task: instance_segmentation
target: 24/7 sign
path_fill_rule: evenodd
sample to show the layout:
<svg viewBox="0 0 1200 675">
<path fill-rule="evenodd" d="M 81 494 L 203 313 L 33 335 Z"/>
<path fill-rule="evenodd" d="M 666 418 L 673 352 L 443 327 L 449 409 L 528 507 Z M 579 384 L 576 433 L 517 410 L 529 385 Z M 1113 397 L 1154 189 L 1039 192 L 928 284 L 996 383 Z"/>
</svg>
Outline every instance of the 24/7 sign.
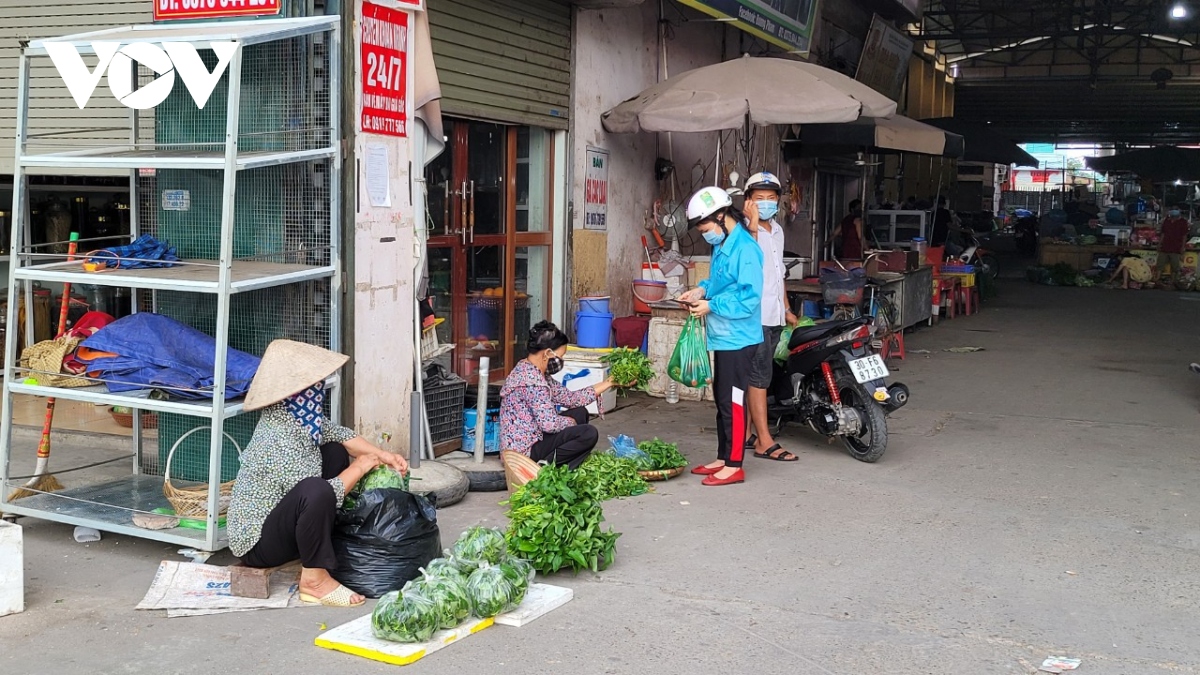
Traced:
<svg viewBox="0 0 1200 675">
<path fill-rule="evenodd" d="M 403 137 L 407 136 L 407 72 L 409 25 L 409 14 L 364 1 L 360 25 L 362 96 L 360 125 L 363 132 Z"/>
<path fill-rule="evenodd" d="M 242 16 L 275 15 L 280 13 L 280 0 L 154 0 L 153 16 L 155 20 L 215 18 Z"/>
</svg>

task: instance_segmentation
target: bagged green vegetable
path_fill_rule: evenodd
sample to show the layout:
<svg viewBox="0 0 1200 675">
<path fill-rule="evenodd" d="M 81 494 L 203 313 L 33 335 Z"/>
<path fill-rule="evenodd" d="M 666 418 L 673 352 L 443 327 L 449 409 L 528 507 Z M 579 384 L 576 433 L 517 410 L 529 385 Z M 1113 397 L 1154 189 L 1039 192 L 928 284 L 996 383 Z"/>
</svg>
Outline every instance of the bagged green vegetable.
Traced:
<svg viewBox="0 0 1200 675">
<path fill-rule="evenodd" d="M 413 591 L 429 599 L 433 603 L 439 629 L 451 629 L 456 627 L 470 615 L 470 606 L 465 587 L 465 582 L 458 580 L 462 577 L 455 571 L 456 578 L 445 576 L 434 576 L 426 572 L 423 576 L 408 583 L 405 587 L 405 591 Z"/>
<path fill-rule="evenodd" d="M 532 566 L 529 562 L 516 558 L 510 558 L 506 562 L 502 562 L 498 566 L 502 572 L 514 585 L 518 592 L 513 601 L 515 605 L 520 605 L 535 573 Z"/>
<path fill-rule="evenodd" d="M 372 489 L 385 488 L 397 488 L 408 492 L 409 476 L 400 474 L 390 467 L 386 466 L 379 466 L 367 473 L 357 485 L 355 492 L 364 493 Z"/>
<path fill-rule="evenodd" d="M 704 325 L 697 317 L 688 316 L 668 365 L 667 373 L 670 378 L 686 386 L 703 389 L 711 383 L 712 375 Z"/>
<path fill-rule="evenodd" d="M 458 564 L 460 570 L 467 574 L 472 573 L 481 561 L 494 565 L 504 560 L 507 556 L 507 548 L 503 531 L 480 526 L 476 526 L 465 531 L 455 543 L 452 554 Z"/>
<path fill-rule="evenodd" d="M 438 628 L 438 616 L 434 602 L 422 594 L 411 589 L 406 591 L 392 591 L 381 597 L 372 613 L 372 632 L 377 638 L 395 642 L 410 643 L 427 641 Z"/>
<path fill-rule="evenodd" d="M 780 339 L 776 346 L 774 353 L 774 360 L 781 364 L 785 363 L 788 359 L 790 350 L 789 347 L 790 340 L 794 330 L 793 326 L 788 326 L 783 328 Z"/>
<path fill-rule="evenodd" d="M 509 574 L 499 567 L 485 562 L 478 567 L 467 580 L 466 589 L 473 614 L 480 618 L 489 618 L 516 608 L 519 603 L 518 597 L 523 599 L 524 592 L 519 590 Z"/>
<path fill-rule="evenodd" d="M 451 557 L 443 557 L 441 558 L 436 558 L 428 563 L 424 568 L 424 572 L 430 576 L 449 578 L 465 585 L 466 578 L 456 561 Z"/>
</svg>

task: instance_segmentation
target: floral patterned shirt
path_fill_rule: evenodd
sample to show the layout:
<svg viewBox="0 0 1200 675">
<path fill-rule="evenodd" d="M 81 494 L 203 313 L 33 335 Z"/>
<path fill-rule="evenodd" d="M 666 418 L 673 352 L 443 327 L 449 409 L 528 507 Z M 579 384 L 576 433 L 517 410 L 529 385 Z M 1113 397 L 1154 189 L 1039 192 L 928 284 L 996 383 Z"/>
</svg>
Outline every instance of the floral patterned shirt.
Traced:
<svg viewBox="0 0 1200 675">
<path fill-rule="evenodd" d="M 514 450 L 528 456 L 533 445 L 542 440 L 544 434 L 558 433 L 575 424 L 573 419 L 557 414 L 556 405 L 572 408 L 584 406 L 596 402 L 597 398 L 594 388 L 588 387 L 578 391 L 571 391 L 541 371 L 527 360 L 521 360 L 507 378 L 501 392 L 502 402 L 500 416 L 501 450 Z"/>
<path fill-rule="evenodd" d="M 262 525 L 269 514 L 290 490 L 303 479 L 322 476 L 322 455 L 314 440 L 289 412 L 285 403 L 279 403 L 265 408 L 249 443 L 241 455 L 241 462 L 227 516 L 227 531 L 230 549 L 235 556 L 242 557 L 252 549 L 260 539 Z M 343 443 L 357 436 L 354 431 L 324 420 L 322 441 Z M 345 487 L 340 478 L 335 477 L 328 480 L 334 491 L 339 508 L 345 495 Z"/>
</svg>

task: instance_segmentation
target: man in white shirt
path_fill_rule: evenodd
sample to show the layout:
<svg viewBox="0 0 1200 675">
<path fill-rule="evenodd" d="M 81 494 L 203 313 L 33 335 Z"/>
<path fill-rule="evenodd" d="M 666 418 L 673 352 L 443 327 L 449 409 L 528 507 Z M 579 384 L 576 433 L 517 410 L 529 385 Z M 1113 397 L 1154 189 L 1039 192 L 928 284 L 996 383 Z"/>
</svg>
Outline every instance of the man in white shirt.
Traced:
<svg viewBox="0 0 1200 675">
<path fill-rule="evenodd" d="M 779 461 L 798 461 L 798 456 L 785 450 L 772 438 L 768 421 L 767 390 L 770 386 L 774 369 L 774 353 L 785 323 L 794 325 L 797 321 L 788 304 L 785 286 L 786 269 L 784 265 L 784 233 L 781 225 L 774 219 L 779 207 L 782 185 L 778 178 L 768 172 L 761 172 L 750 177 L 746 184 L 744 210 L 748 228 L 755 237 L 763 253 L 764 265 L 763 278 L 762 315 L 764 339 L 756 354 L 749 383 L 748 406 L 755 433 L 747 439 L 746 449 L 752 449 L 757 457 Z"/>
</svg>

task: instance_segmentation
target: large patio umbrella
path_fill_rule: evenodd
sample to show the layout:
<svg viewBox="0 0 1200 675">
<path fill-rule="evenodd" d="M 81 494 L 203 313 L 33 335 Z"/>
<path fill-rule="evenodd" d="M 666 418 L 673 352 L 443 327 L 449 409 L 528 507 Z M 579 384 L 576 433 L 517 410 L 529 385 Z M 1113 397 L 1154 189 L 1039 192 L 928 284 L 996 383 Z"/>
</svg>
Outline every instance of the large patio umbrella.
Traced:
<svg viewBox="0 0 1200 675">
<path fill-rule="evenodd" d="M 696 69 L 666 79 L 602 114 L 603 127 L 611 133 L 660 132 L 708 132 L 741 128 L 748 123 L 759 125 L 829 123 L 846 123 L 865 117 L 889 117 L 895 113 L 897 104 L 869 87 L 835 71 L 805 62 L 778 58 L 746 57 Z M 764 81 L 779 85 L 763 86 Z"/>
<path fill-rule="evenodd" d="M 1021 148 L 1012 140 L 993 130 L 986 125 L 951 117 L 920 120 L 922 122 L 962 136 L 965 144 L 964 161 L 997 163 L 1021 166 L 1038 167 L 1039 161 Z"/>
<path fill-rule="evenodd" d="M 901 115 L 885 118 L 861 118 L 853 122 L 841 124 L 819 124 L 801 125 L 800 139 L 804 146 L 852 148 L 856 151 L 862 148 L 877 154 L 904 152 L 956 158 L 961 158 L 964 153 L 964 140 L 961 136 Z"/>
<path fill-rule="evenodd" d="M 1111 156 L 1087 158 L 1087 166 L 1092 170 L 1106 173 L 1120 171 L 1126 171 L 1134 173 L 1141 177 L 1156 181 L 1195 180 L 1200 179 L 1200 150 L 1181 148 L 1173 146 L 1159 146 L 1154 148 L 1139 149 Z"/>
</svg>

